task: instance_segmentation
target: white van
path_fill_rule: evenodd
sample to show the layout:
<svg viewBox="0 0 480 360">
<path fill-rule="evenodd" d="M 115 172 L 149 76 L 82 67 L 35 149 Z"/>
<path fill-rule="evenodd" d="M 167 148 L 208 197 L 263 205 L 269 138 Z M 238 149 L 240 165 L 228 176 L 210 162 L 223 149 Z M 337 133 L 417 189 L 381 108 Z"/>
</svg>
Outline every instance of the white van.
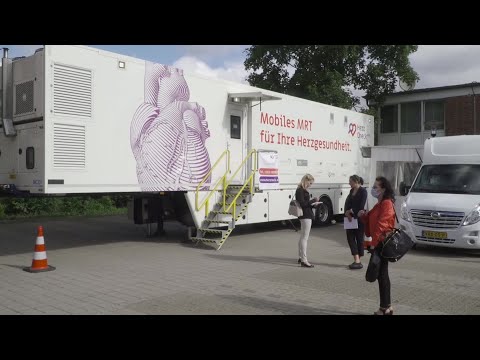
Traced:
<svg viewBox="0 0 480 360">
<path fill-rule="evenodd" d="M 423 163 L 412 185 L 401 186 L 401 195 L 408 195 L 401 206 L 400 227 L 412 235 L 418 244 L 424 244 L 467 249 L 480 249 L 480 135 L 463 135 L 434 138 L 430 138 L 425 141 Z"/>
</svg>

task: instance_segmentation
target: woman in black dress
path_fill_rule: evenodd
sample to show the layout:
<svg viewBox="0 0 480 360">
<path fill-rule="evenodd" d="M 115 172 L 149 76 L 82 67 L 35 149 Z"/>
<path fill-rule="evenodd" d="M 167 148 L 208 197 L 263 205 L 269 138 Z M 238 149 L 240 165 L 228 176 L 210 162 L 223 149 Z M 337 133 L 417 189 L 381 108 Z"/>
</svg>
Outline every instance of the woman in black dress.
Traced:
<svg viewBox="0 0 480 360">
<path fill-rule="evenodd" d="M 353 219 L 357 219 L 358 225 L 357 229 L 346 229 L 347 239 L 351 252 L 351 253 L 354 258 L 354 262 L 348 266 L 351 269 L 359 269 L 363 268 L 360 258 L 364 256 L 364 224 L 356 218 L 359 211 L 365 209 L 368 194 L 365 188 L 361 186 L 363 183 L 363 179 L 355 174 L 349 177 L 349 183 L 351 187 L 350 193 L 347 198 L 345 204 L 345 216 L 348 218 L 344 221 L 350 221 Z"/>
</svg>

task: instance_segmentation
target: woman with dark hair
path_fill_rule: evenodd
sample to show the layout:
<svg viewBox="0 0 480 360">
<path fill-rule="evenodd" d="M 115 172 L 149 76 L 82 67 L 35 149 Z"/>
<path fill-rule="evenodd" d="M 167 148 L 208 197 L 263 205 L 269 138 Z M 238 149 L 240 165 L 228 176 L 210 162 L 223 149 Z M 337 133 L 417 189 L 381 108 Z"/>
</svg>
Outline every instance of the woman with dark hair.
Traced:
<svg viewBox="0 0 480 360">
<path fill-rule="evenodd" d="M 355 174 L 349 177 L 349 183 L 351 187 L 350 192 L 345 202 L 345 216 L 348 218 L 344 220 L 351 222 L 353 218 L 357 219 L 357 215 L 360 210 L 365 209 L 366 200 L 368 195 L 366 189 L 361 186 L 363 183 L 363 179 Z M 360 258 L 364 256 L 364 226 L 362 222 L 358 222 L 358 229 L 347 229 L 346 232 L 348 244 L 350 248 L 352 256 L 354 257 L 354 262 L 348 266 L 351 269 L 360 269 L 364 266 L 360 263 Z"/>
<path fill-rule="evenodd" d="M 372 237 L 371 247 L 368 252 L 379 251 L 381 242 L 385 240 L 385 235 L 395 227 L 395 211 L 394 206 L 395 196 L 391 185 L 385 177 L 377 177 L 375 182 L 371 190 L 371 195 L 378 199 L 378 203 L 369 211 L 361 210 L 357 213 L 359 218 L 365 225 L 365 234 Z M 374 312 L 375 315 L 393 315 L 393 309 L 391 306 L 391 286 L 388 271 L 388 259 L 381 258 L 378 279 L 380 298 L 380 307 L 378 311 Z"/>
</svg>

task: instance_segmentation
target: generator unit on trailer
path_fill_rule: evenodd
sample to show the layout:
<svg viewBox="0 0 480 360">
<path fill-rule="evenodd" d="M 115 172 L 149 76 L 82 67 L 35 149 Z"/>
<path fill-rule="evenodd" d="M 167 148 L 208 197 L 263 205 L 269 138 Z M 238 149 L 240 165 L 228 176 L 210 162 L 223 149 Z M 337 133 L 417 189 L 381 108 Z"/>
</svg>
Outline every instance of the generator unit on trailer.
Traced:
<svg viewBox="0 0 480 360">
<path fill-rule="evenodd" d="M 197 230 L 191 240 L 206 242 L 220 248 L 236 225 L 293 219 L 287 212 L 288 206 L 303 175 L 310 172 L 316 180 L 309 193 L 323 202 L 315 209 L 316 219 L 320 224 L 329 224 L 334 215 L 344 213 L 343 206 L 349 191 L 348 178 L 355 173 L 366 179 L 369 172 L 369 159 L 363 158 L 360 149 L 374 145 L 372 116 L 302 99 L 242 84 L 187 74 L 183 70 L 85 46 L 48 45 L 28 57 L 11 60 L 5 52 L 2 62 L 2 121 L 3 133 L 0 137 L 0 184 L 12 193 L 44 195 L 131 193 L 135 199 L 129 212 L 136 223 L 174 218 Z"/>
</svg>

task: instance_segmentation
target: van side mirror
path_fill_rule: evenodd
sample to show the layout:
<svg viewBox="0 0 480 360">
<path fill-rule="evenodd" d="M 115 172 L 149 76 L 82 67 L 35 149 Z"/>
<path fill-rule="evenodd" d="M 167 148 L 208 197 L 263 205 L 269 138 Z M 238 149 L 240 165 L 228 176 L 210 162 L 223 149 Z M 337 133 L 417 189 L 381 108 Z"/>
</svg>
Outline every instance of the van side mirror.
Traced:
<svg viewBox="0 0 480 360">
<path fill-rule="evenodd" d="M 406 196 L 408 193 L 411 187 L 412 186 L 407 186 L 403 181 L 400 183 L 399 190 L 401 196 Z"/>
</svg>

